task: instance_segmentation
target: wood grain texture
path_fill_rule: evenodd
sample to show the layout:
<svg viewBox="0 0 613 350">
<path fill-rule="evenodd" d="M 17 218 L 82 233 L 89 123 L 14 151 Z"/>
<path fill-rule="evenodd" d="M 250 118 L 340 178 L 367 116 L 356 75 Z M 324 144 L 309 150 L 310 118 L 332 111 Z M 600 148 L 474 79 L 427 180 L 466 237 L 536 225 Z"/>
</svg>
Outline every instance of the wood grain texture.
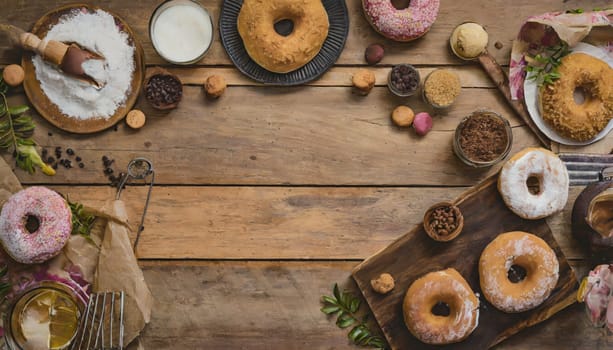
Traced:
<svg viewBox="0 0 613 350">
<path fill-rule="evenodd" d="M 508 209 L 497 190 L 497 177 L 492 177 L 460 195 L 453 203 L 459 207 L 465 219 L 462 233 L 451 242 L 436 242 L 426 234 L 422 225 L 418 225 L 408 233 L 355 268 L 352 275 L 373 312 L 392 349 L 412 349 L 416 348 L 433 349 L 443 348 L 454 349 L 484 349 L 489 348 L 525 328 L 543 321 L 550 317 L 556 312 L 576 302 L 577 281 L 568 263 L 545 220 L 523 220 Z M 462 342 L 445 346 L 428 346 L 406 332 L 402 309 L 402 305 L 406 291 L 413 281 L 427 273 L 453 267 L 465 278 L 474 292 L 483 295 L 479 283 L 479 258 L 483 250 L 498 234 L 511 231 L 522 231 L 531 233 L 545 240 L 556 253 L 559 264 L 559 278 L 555 288 L 545 302 L 536 308 L 522 313 L 510 314 L 497 310 L 484 298 L 480 297 L 479 314 L 479 326 Z M 395 278 L 396 286 L 391 292 L 383 296 L 375 292 L 370 285 L 370 281 L 382 273 L 389 273 Z"/>
<path fill-rule="evenodd" d="M 384 43 L 386 54 L 382 64 L 410 63 L 419 65 L 464 64 L 460 59 L 454 57 L 448 47 L 448 39 L 454 27 L 465 21 L 475 21 L 484 25 L 490 36 L 488 50 L 500 64 L 508 63 L 512 41 L 518 33 L 520 24 L 529 16 L 551 11 L 580 8 L 604 7 L 610 3 L 606 0 L 571 0 L 564 2 L 521 0 L 515 1 L 511 7 L 506 0 L 492 0 L 484 4 L 478 0 L 462 1 L 442 0 L 439 15 L 430 32 L 420 39 L 409 43 L 399 43 L 388 40 L 377 34 L 369 25 L 363 15 L 360 0 L 346 0 L 350 15 L 350 30 L 345 49 L 337 63 L 345 65 L 364 64 L 363 52 L 367 45 L 374 42 Z M 161 64 L 165 63 L 155 52 L 149 39 L 148 30 L 148 21 L 159 0 L 140 0 L 127 2 L 120 0 L 109 0 L 104 2 L 104 7 L 117 13 L 132 26 L 138 38 L 143 43 L 147 64 Z M 7 22 L 28 30 L 37 19 L 53 7 L 73 3 L 71 0 L 58 0 L 47 2 L 43 6 L 37 1 L 19 1 L 17 7 L 14 0 L 1 0 L 0 6 L 12 11 L 4 11 L 0 16 L 0 22 Z M 208 53 L 198 64 L 213 65 L 229 65 L 230 62 L 221 44 L 217 29 L 221 0 L 201 0 L 202 5 L 212 14 L 215 27 L 214 41 Z M 8 49 L 6 41 L 2 41 L 0 48 L 0 63 L 14 63 L 18 61 L 19 51 Z M 494 47 L 497 40 L 505 46 L 499 50 Z"/>
<path fill-rule="evenodd" d="M 434 115 L 434 129 L 425 137 L 419 137 L 411 130 L 394 127 L 390 115 L 394 107 L 406 103 L 418 111 L 428 110 L 420 98 L 415 96 L 408 99 L 396 98 L 384 87 L 376 87 L 367 98 L 353 95 L 350 87 L 300 87 L 292 88 L 230 87 L 218 101 L 206 100 L 202 87 L 187 86 L 179 108 L 166 113 L 154 110 L 141 98 L 136 108 L 143 110 L 148 118 L 144 128 L 134 131 L 121 123 L 117 132 L 110 130 L 92 135 L 80 136 L 58 131 L 40 118 L 36 118 L 37 128 L 34 138 L 44 147 L 72 147 L 86 162 L 84 169 L 60 170 L 54 178 L 40 174 L 33 176 L 18 171 L 20 181 L 27 183 L 105 183 L 100 159 L 104 155 L 114 158 L 118 167 L 125 167 L 132 157 L 141 156 L 151 159 L 157 171 L 156 181 L 161 184 L 237 184 L 362 185 L 472 185 L 492 172 L 476 170 L 461 163 L 452 152 L 452 139 L 455 128 L 462 118 L 481 107 L 497 111 L 510 120 L 514 129 L 513 153 L 525 147 L 537 145 L 537 141 L 529 130 L 521 124 L 499 94 L 490 89 L 463 89 L 460 100 L 445 114 Z M 15 104 L 26 102 L 17 94 L 9 100 Z M 4 157 L 10 162 L 10 155 L 4 153 Z"/>
<path fill-rule="evenodd" d="M 358 262 L 168 262 L 146 261 L 142 263 L 145 278 L 156 298 L 151 322 L 145 330 L 143 337 L 146 349 L 164 350 L 187 349 L 248 349 L 253 350 L 276 349 L 359 349 L 349 344 L 345 332 L 339 329 L 319 311 L 321 295 L 331 295 L 334 282 L 360 296 L 355 284 L 349 279 L 350 271 Z M 583 305 L 577 304 L 560 312 L 544 322 L 524 330 L 495 347 L 499 350 L 550 349 L 568 350 L 575 349 L 609 349 L 613 344 L 606 338 L 602 329 L 587 326 Z M 573 263 L 573 268 L 581 277 L 588 271 L 584 263 Z M 361 308 L 367 310 L 365 302 Z"/>
<path fill-rule="evenodd" d="M 342 188 L 228 187 L 175 187 L 155 186 L 138 251 L 138 257 L 148 259 L 363 259 L 387 246 L 421 222 L 425 210 L 434 203 L 455 198 L 467 188 Z M 573 203 L 581 188 L 572 188 L 565 211 L 549 218 L 548 222 L 558 243 L 569 258 L 576 259 L 585 258 L 586 254 L 570 233 L 570 215 Z M 94 207 L 99 207 L 107 200 L 114 197 L 114 190 L 108 187 L 55 186 L 52 188 Z M 133 228 L 138 224 L 147 188 L 130 186 L 122 193 Z"/>
</svg>

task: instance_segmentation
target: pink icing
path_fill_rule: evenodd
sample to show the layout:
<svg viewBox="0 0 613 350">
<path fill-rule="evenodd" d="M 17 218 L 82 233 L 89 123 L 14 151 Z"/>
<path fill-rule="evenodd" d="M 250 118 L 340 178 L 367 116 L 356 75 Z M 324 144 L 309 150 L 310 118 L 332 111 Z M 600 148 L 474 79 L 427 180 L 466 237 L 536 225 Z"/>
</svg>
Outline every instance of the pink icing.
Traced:
<svg viewBox="0 0 613 350">
<path fill-rule="evenodd" d="M 436 20 L 440 4 L 440 0 L 412 0 L 407 8 L 399 10 L 395 8 L 390 0 L 363 0 L 363 4 L 364 12 L 371 24 L 383 35 L 391 39 L 399 41 L 409 41 L 419 38 L 427 32 Z"/>
<path fill-rule="evenodd" d="M 44 187 L 35 186 L 21 191 L 10 197 L 3 207 L 0 216 L 0 241 L 9 255 L 19 262 L 27 264 L 43 262 L 58 254 L 65 245 L 71 234 L 72 227 L 71 212 L 65 200 L 57 193 Z M 29 215 L 37 217 L 40 223 L 38 230 L 30 234 L 25 227 L 25 218 Z"/>
</svg>

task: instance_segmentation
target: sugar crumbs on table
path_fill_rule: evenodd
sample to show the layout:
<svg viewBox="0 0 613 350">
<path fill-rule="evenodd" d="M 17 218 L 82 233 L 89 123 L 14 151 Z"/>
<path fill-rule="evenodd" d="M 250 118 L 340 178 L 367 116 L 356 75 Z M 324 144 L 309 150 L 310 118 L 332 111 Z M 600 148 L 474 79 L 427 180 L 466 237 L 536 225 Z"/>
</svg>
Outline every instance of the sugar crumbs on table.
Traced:
<svg viewBox="0 0 613 350">
<path fill-rule="evenodd" d="M 467 119 L 463 127 L 460 131 L 460 139 L 459 141 L 460 147 L 467 158 L 477 161 L 488 162 L 494 160 L 504 152 L 509 141 L 504 122 L 499 119 L 485 113 L 474 115 Z"/>
<path fill-rule="evenodd" d="M 130 42 L 128 34 L 117 25 L 113 16 L 107 12 L 99 9 L 91 12 L 73 11 L 59 18 L 58 22 L 50 28 L 44 39 L 65 42 L 74 42 L 86 49 L 103 56 L 105 60 L 87 60 L 82 65 L 83 70 L 103 87 L 99 89 L 88 83 L 72 77 L 67 76 L 50 64 L 44 61 L 40 55 L 34 55 L 33 60 L 36 78 L 40 82 L 41 88 L 50 101 L 57 106 L 62 113 L 75 119 L 84 120 L 95 118 L 101 118 L 108 119 L 124 104 L 131 88 L 132 79 L 135 68 L 134 60 L 135 48 Z"/>
</svg>

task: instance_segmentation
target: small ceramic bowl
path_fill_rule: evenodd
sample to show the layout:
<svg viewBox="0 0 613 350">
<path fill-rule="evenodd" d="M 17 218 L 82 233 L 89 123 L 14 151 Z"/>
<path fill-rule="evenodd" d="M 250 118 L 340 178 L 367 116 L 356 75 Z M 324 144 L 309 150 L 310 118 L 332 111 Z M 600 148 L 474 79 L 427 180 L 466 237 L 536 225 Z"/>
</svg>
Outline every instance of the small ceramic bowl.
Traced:
<svg viewBox="0 0 613 350">
<path fill-rule="evenodd" d="M 464 224 L 464 218 L 459 208 L 452 203 L 448 202 L 440 202 L 430 207 L 426 212 L 424 216 L 423 225 L 424 229 L 429 236 L 436 241 L 445 242 L 455 239 L 462 231 Z M 434 226 L 438 224 L 434 216 L 438 209 L 445 209 L 449 207 L 448 211 L 455 217 L 455 222 L 452 223 L 456 226 L 446 233 L 442 230 L 437 230 Z M 439 224 L 444 224 L 445 222 Z"/>
<path fill-rule="evenodd" d="M 415 95 L 419 89 L 421 80 L 419 72 L 416 68 L 409 64 L 400 64 L 392 67 L 388 76 L 388 87 L 391 92 L 395 95 L 401 97 L 409 97 Z M 406 91 L 398 90 L 394 85 L 392 81 L 392 76 L 394 72 L 400 69 L 404 68 L 405 66 L 409 71 L 416 75 L 417 79 L 417 83 L 414 89 Z"/>
</svg>

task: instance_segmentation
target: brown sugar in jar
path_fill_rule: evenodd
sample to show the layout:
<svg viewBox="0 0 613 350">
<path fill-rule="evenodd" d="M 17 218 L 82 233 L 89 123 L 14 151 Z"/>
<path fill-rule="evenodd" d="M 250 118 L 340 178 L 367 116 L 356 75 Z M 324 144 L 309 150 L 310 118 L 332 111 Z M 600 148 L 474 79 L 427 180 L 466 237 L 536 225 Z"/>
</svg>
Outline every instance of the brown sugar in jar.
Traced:
<svg viewBox="0 0 613 350">
<path fill-rule="evenodd" d="M 505 158 L 508 154 L 510 150 L 512 142 L 512 132 L 508 121 L 498 114 L 490 111 L 476 111 L 462 121 L 456 129 L 454 141 L 454 150 L 457 156 L 466 164 L 476 167 L 481 167 L 490 166 Z"/>
</svg>

